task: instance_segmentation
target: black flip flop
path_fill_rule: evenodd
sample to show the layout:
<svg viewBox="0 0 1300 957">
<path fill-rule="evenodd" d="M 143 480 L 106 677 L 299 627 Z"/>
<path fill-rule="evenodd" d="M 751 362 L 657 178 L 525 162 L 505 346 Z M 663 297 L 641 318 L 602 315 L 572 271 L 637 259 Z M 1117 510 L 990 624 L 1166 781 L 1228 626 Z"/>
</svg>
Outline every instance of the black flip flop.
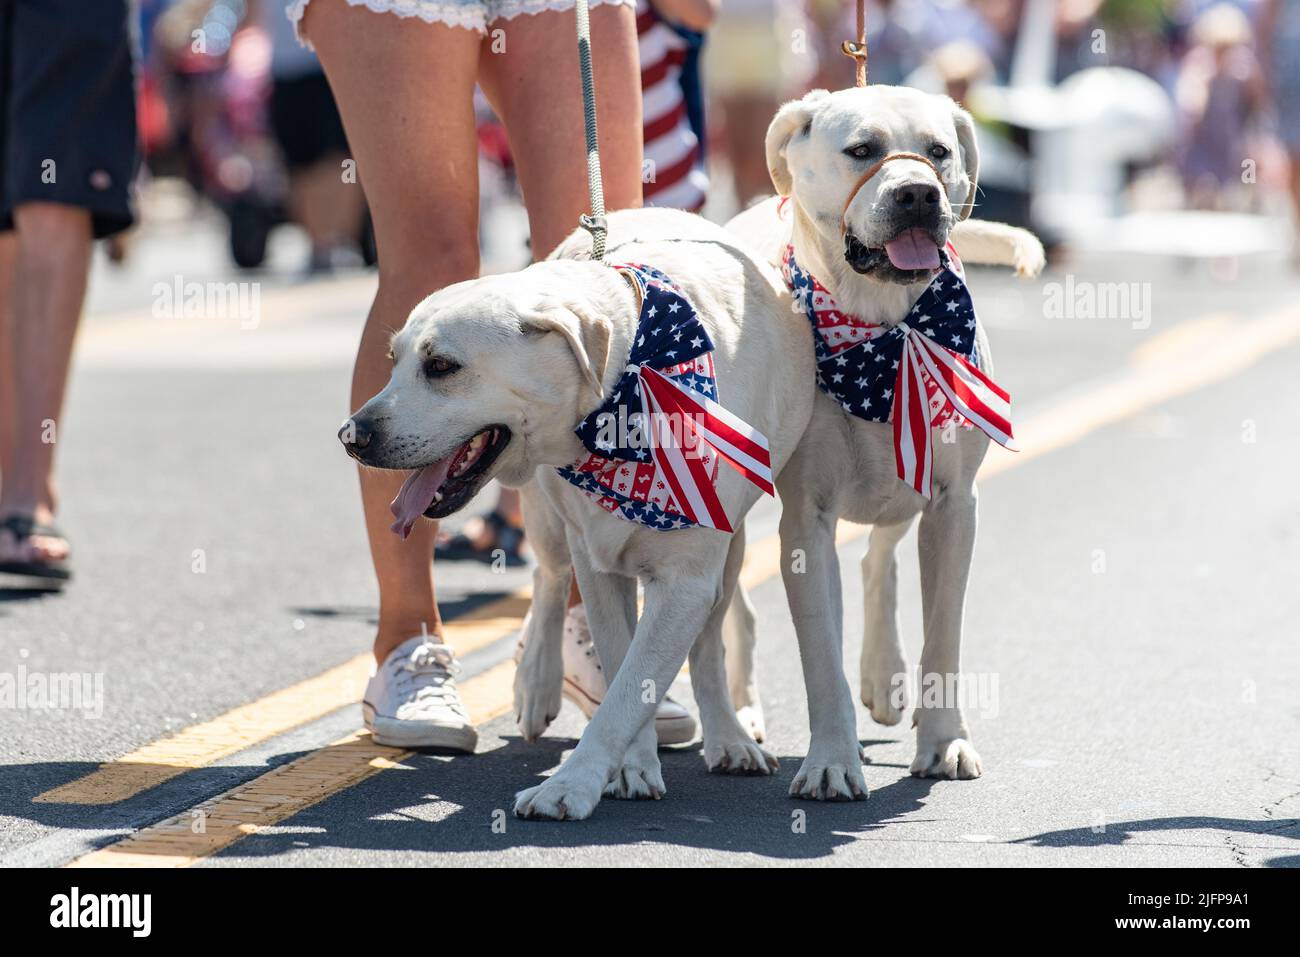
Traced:
<svg viewBox="0 0 1300 957">
<path fill-rule="evenodd" d="M 66 561 L 0 561 L 0 573 L 40 579 L 50 582 L 65 582 L 71 579 L 71 571 Z M 30 515 L 14 514 L 0 522 L 0 528 L 9 532 L 21 547 L 22 542 L 33 537 L 46 537 L 66 539 L 62 532 L 53 525 L 37 523 Z"/>
<path fill-rule="evenodd" d="M 500 512 L 494 510 L 481 516 L 493 532 L 492 541 L 485 547 L 480 547 L 462 533 L 456 533 L 443 543 L 435 543 L 434 558 L 445 561 L 476 561 L 491 565 L 496 559 L 498 550 L 503 553 L 506 567 L 517 567 L 527 563 L 522 553 L 524 530 L 511 524 Z"/>
</svg>

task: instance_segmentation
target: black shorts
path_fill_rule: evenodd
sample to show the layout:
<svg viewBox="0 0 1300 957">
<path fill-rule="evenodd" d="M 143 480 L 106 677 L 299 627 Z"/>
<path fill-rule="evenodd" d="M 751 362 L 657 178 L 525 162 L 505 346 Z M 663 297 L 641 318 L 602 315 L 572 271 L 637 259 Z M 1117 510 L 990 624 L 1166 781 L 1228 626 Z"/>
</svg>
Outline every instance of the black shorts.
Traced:
<svg viewBox="0 0 1300 957">
<path fill-rule="evenodd" d="M 333 153 L 348 155 L 349 149 L 341 118 L 325 75 L 319 71 L 297 77 L 274 80 L 270 109 L 272 128 L 289 167 L 293 169 L 312 165 Z"/>
<path fill-rule="evenodd" d="M 0 0 L 0 105 L 4 110 L 0 129 L 0 230 L 13 229 L 13 208 L 27 202 L 54 202 L 80 207 L 91 212 L 95 237 L 110 236 L 133 223 L 133 183 L 139 163 L 135 105 L 135 46 L 129 0 Z"/>
</svg>

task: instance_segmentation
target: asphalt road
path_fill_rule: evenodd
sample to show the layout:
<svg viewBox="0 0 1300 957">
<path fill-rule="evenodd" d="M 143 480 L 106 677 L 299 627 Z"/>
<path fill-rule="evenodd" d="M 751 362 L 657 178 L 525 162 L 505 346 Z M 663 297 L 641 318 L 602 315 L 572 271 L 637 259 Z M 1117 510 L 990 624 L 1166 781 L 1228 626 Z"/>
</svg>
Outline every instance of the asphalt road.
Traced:
<svg viewBox="0 0 1300 957">
<path fill-rule="evenodd" d="M 569 705 L 541 744 L 521 742 L 503 698 L 526 571 L 440 564 L 437 577 L 446 617 L 467 624 L 466 688 L 476 681 L 482 740 L 474 757 L 389 753 L 349 779 L 337 743 L 361 727 L 352 692 L 272 697 L 355 661 L 367 649 L 377 600 L 361 530 L 354 474 L 333 435 L 346 410 L 348 367 L 372 281 L 363 275 L 307 285 L 265 276 L 256 328 L 241 328 L 237 317 L 157 317 L 152 282 L 172 280 L 180 248 L 199 269 L 203 231 L 145 238 L 126 274 L 97 273 L 60 449 L 64 524 L 75 545 L 77 581 L 63 596 L 0 589 L 0 675 L 101 675 L 98 716 L 76 708 L 0 707 L 0 865 L 57 865 L 83 858 L 112 865 L 117 841 L 202 807 L 255 807 L 237 841 L 148 845 L 128 861 L 212 866 L 589 864 L 594 865 L 1300 865 L 1300 594 L 1293 583 L 1300 564 L 1300 399 L 1293 386 L 1300 367 L 1300 283 L 1275 263 L 1183 263 L 1137 258 L 1072 261 L 1032 284 L 978 271 L 971 285 L 1027 441 L 1021 456 L 990 452 L 968 608 L 963 670 L 982 693 L 968 714 L 986 773 L 969 783 L 912 779 L 912 732 L 877 726 L 858 708 L 871 799 L 847 805 L 794 802 L 785 795 L 808 740 L 794 635 L 778 578 L 758 582 L 760 680 L 778 772 L 773 779 L 708 775 L 695 744 L 663 753 L 668 796 L 656 803 L 603 802 L 589 822 L 556 824 L 511 818 L 512 795 L 554 768 L 582 731 L 582 717 Z M 1151 317 L 1046 318 L 1044 303 L 1069 280 L 1148 283 Z M 861 621 L 858 538 L 840 547 L 846 591 L 846 667 L 855 690 Z M 902 616 L 912 661 L 920 647 L 919 592 L 912 539 L 903 544 Z M 138 784 L 99 804 L 81 782 L 120 772 Z M 750 517 L 751 543 L 775 534 L 775 503 Z M 281 792 L 288 773 L 296 805 L 248 797 Z M 194 746 L 195 729 L 220 729 Z"/>
</svg>

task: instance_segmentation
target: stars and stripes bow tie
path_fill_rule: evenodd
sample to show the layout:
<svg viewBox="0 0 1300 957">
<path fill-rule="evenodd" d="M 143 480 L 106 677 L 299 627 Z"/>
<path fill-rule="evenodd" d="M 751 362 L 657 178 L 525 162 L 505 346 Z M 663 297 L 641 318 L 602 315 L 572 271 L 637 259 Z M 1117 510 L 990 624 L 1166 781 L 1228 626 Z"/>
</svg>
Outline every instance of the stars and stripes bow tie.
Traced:
<svg viewBox="0 0 1300 957">
<path fill-rule="evenodd" d="M 634 283 L 641 305 L 638 327 L 626 369 L 602 405 L 584 418 L 575 431 L 590 455 L 556 471 L 608 511 L 657 530 L 702 526 L 733 532 L 715 488 L 719 460 L 729 464 L 767 494 L 774 494 L 767 438 L 719 404 L 712 355 L 714 344 L 689 301 L 664 273 L 639 263 L 616 267 Z"/>
<path fill-rule="evenodd" d="M 905 319 L 892 327 L 869 322 L 841 311 L 828 291 L 810 274 L 799 267 L 790 244 L 782 260 L 784 278 L 813 326 L 819 387 L 850 413 L 866 421 L 892 422 L 898 477 L 927 499 L 932 495 L 932 429 L 949 423 L 977 428 L 1010 450 L 1018 450 L 1011 432 L 1010 395 L 979 369 L 975 312 L 959 259 L 950 245 L 943 253 L 944 266 L 916 301 Z"/>
</svg>

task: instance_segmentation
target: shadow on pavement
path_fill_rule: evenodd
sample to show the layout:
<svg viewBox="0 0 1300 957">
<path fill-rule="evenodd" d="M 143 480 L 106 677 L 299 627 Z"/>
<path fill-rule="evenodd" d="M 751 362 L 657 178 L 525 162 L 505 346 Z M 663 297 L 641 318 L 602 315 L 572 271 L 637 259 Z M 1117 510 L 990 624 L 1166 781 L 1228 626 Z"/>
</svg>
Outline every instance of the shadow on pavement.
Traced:
<svg viewBox="0 0 1300 957">
<path fill-rule="evenodd" d="M 1107 823 L 1103 829 L 1081 828 L 1049 832 L 1015 840 L 1010 843 L 1044 847 L 1089 847 L 1122 845 L 1136 835 L 1147 833 L 1192 830 L 1216 830 L 1234 834 L 1259 836 L 1274 835 L 1300 839 L 1300 819 L 1275 819 L 1253 820 L 1204 816 L 1184 816 L 1149 819 L 1151 820 Z M 1292 868 L 1300 866 L 1300 856 L 1284 856 L 1267 860 L 1264 866 Z"/>
<path fill-rule="evenodd" d="M 823 858 L 864 832 L 905 823 L 895 819 L 922 809 L 928 792 L 939 782 L 907 778 L 874 791 L 867 802 L 825 803 L 790 800 L 786 792 L 803 756 L 783 756 L 781 768 L 774 777 L 731 776 L 707 773 L 697 747 L 660 751 L 669 794 L 659 802 L 603 800 L 591 818 L 580 822 L 529 821 L 516 818 L 512 812 L 514 792 L 541 782 L 576 740 L 546 737 L 534 745 L 508 737 L 504 746 L 471 758 L 441 759 L 421 754 L 403 763 L 406 767 L 381 774 L 283 821 L 285 832 L 251 835 L 218 855 L 236 858 L 270 858 L 311 847 L 398 852 L 498 852 L 512 848 L 591 848 L 651 844 L 756 854 L 784 861 Z"/>
</svg>

